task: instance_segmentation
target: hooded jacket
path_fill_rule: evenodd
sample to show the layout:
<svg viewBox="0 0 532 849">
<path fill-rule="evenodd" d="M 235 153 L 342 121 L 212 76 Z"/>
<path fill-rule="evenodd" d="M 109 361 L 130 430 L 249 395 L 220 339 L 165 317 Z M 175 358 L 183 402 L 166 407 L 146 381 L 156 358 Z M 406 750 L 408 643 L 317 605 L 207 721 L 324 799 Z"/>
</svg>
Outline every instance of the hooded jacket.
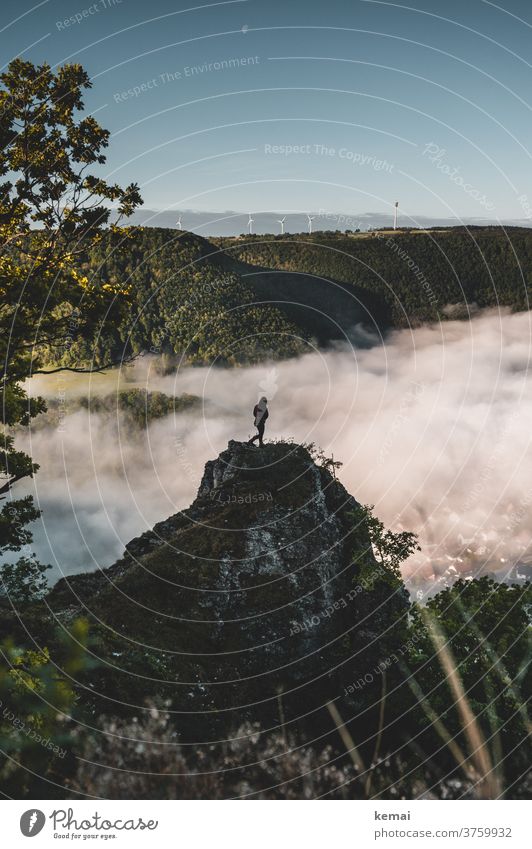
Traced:
<svg viewBox="0 0 532 849">
<path fill-rule="evenodd" d="M 254 418 L 255 416 L 254 423 L 257 428 L 261 422 L 265 423 L 269 415 L 267 407 L 267 399 L 263 396 L 258 403 L 254 408 L 253 412 Z"/>
</svg>

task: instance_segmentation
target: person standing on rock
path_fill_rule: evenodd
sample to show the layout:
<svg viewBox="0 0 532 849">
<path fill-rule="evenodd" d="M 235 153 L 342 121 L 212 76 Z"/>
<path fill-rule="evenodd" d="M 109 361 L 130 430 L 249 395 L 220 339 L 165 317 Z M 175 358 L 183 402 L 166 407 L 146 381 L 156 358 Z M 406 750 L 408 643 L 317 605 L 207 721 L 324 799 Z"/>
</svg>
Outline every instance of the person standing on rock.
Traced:
<svg viewBox="0 0 532 849">
<path fill-rule="evenodd" d="M 253 444 L 258 438 L 260 447 L 263 447 L 263 439 L 266 420 L 268 419 L 269 414 L 267 406 L 267 399 L 263 396 L 255 406 L 253 410 L 254 420 L 254 424 L 258 431 L 258 432 L 254 437 L 250 439 L 248 444 Z"/>
</svg>

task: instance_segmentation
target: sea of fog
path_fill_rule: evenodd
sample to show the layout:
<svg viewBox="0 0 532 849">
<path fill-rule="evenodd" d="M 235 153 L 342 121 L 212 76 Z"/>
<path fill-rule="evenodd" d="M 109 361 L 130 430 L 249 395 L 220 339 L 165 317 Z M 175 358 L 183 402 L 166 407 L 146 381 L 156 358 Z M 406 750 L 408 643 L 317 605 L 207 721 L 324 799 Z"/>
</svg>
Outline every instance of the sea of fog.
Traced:
<svg viewBox="0 0 532 849">
<path fill-rule="evenodd" d="M 196 493 L 205 463 L 225 448 L 229 439 L 246 440 L 253 432 L 250 412 L 259 395 L 268 396 L 270 412 L 266 436 L 316 443 L 343 463 L 338 477 L 359 501 L 374 505 L 375 512 L 389 527 L 416 530 L 423 550 L 404 566 L 413 588 L 445 572 L 509 570 L 517 561 L 528 561 L 532 530 L 532 397 L 529 373 L 532 323 L 530 313 L 511 314 L 491 311 L 477 315 L 471 322 L 456 322 L 396 332 L 375 347 L 359 349 L 346 346 L 284 362 L 237 369 L 185 367 L 172 376 L 159 376 L 154 359 L 145 358 L 121 371 L 87 376 L 68 374 L 35 377 L 28 384 L 31 394 L 53 398 L 108 394 L 120 388 L 140 387 L 176 395 L 190 392 L 203 398 L 203 405 L 193 411 L 168 416 L 135 433 L 126 432 L 114 416 L 79 410 L 65 416 L 60 426 L 33 428 L 17 437 L 17 446 L 30 452 L 41 468 L 25 491 L 19 486 L 15 494 L 33 492 L 43 514 L 34 527 L 34 549 L 40 560 L 53 565 L 52 578 L 107 566 L 123 553 L 126 542 L 156 523 L 190 504 Z"/>
</svg>

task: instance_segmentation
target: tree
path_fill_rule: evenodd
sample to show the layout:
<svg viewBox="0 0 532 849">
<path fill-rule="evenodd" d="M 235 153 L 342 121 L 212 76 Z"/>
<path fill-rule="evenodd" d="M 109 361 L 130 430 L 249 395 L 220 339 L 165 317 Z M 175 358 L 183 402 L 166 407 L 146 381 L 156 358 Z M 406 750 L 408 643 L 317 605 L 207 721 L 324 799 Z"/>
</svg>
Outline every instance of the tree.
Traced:
<svg viewBox="0 0 532 849">
<path fill-rule="evenodd" d="M 4 565 L 0 577 L 0 588 L 9 600 L 18 609 L 43 598 L 48 587 L 45 572 L 52 567 L 40 564 L 34 557 L 22 557 L 15 563 L 8 563 Z"/>
<path fill-rule="evenodd" d="M 410 616 L 411 650 L 409 655 L 407 680 L 422 710 L 410 711 L 411 737 L 417 736 L 421 728 L 424 733 L 419 739 L 428 758 L 432 751 L 448 748 L 458 765 L 474 761 L 478 750 L 485 751 L 493 776 L 500 784 L 516 791 L 526 773 L 530 758 L 528 743 L 530 727 L 527 709 L 531 694 L 530 655 L 530 608 L 532 588 L 530 584 L 509 586 L 484 577 L 469 582 L 460 580 L 431 599 L 424 608 L 414 603 Z M 481 746 L 471 744 L 471 731 L 475 732 Z M 468 722 L 464 705 L 474 719 Z"/>
<path fill-rule="evenodd" d="M 0 512 L 0 551 L 18 550 L 32 539 L 25 525 L 39 516 L 31 497 L 13 498 L 13 485 L 36 472 L 37 466 L 28 455 L 16 450 L 8 428 L 16 424 L 26 425 L 46 407 L 42 398 L 29 398 L 21 382 L 41 370 L 43 349 L 53 350 L 59 355 L 70 346 L 75 335 L 92 335 L 117 300 L 124 300 L 125 294 L 94 284 L 78 272 L 77 257 L 100 239 L 111 219 L 110 203 L 116 205 L 117 221 L 130 215 L 142 201 L 136 183 L 123 189 L 90 172 L 93 166 L 103 165 L 110 135 L 91 116 L 78 117 L 83 108 L 82 90 L 92 87 L 86 71 L 78 64 L 64 65 L 53 72 L 48 64 L 37 66 L 17 58 L 0 77 L 0 176 L 4 181 L 0 186 L 0 369 L 2 401 L 1 418 L 3 433 L 0 455 L 0 498 L 9 499 Z M 116 222 L 110 230 L 120 233 Z"/>
<path fill-rule="evenodd" d="M 386 529 L 384 525 L 372 512 L 372 507 L 359 505 L 353 512 L 353 534 L 356 539 L 360 538 L 361 532 L 366 541 L 366 544 L 379 567 L 377 574 L 386 575 L 393 579 L 391 585 L 395 587 L 398 581 L 402 583 L 400 568 L 401 564 L 416 551 L 420 550 L 416 535 L 408 531 L 396 532 Z M 374 562 L 370 557 L 370 569 L 373 569 Z"/>
<path fill-rule="evenodd" d="M 0 793 L 16 798 L 53 798 L 64 783 L 71 756 L 73 721 L 78 699 L 72 683 L 87 674 L 92 674 L 95 664 L 88 653 L 89 634 L 87 621 L 76 618 L 65 631 L 49 634 L 55 644 L 53 651 L 46 647 L 38 649 L 17 645 L 11 640 L 0 642 L 0 702 L 2 709 L 0 716 L 0 749 L 3 755 L 0 765 Z"/>
</svg>

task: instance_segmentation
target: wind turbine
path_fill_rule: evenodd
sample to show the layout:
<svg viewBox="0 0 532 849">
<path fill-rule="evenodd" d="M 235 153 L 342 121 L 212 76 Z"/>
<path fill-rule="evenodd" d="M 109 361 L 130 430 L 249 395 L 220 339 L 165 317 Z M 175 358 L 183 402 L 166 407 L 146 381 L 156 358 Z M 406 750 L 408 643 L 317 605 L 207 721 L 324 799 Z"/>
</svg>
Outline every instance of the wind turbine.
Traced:
<svg viewBox="0 0 532 849">
<path fill-rule="evenodd" d="M 309 234 L 312 234 L 312 220 L 316 217 L 309 214 L 307 214 L 308 224 L 308 230 Z"/>
<path fill-rule="evenodd" d="M 252 217 L 251 213 L 249 213 L 248 224 L 248 231 L 250 235 L 253 233 L 253 226 L 254 220 Z"/>
<path fill-rule="evenodd" d="M 183 229 L 182 226 L 182 216 L 180 215 L 176 223 L 177 229 L 181 231 Z"/>
<path fill-rule="evenodd" d="M 400 202 L 396 201 L 395 203 L 394 212 L 394 222 L 393 229 L 396 230 L 397 228 L 398 207 L 399 203 Z"/>
<path fill-rule="evenodd" d="M 286 217 L 285 215 L 282 219 L 278 219 L 278 223 L 280 223 L 281 227 L 281 234 L 284 234 L 284 224 Z"/>
</svg>

